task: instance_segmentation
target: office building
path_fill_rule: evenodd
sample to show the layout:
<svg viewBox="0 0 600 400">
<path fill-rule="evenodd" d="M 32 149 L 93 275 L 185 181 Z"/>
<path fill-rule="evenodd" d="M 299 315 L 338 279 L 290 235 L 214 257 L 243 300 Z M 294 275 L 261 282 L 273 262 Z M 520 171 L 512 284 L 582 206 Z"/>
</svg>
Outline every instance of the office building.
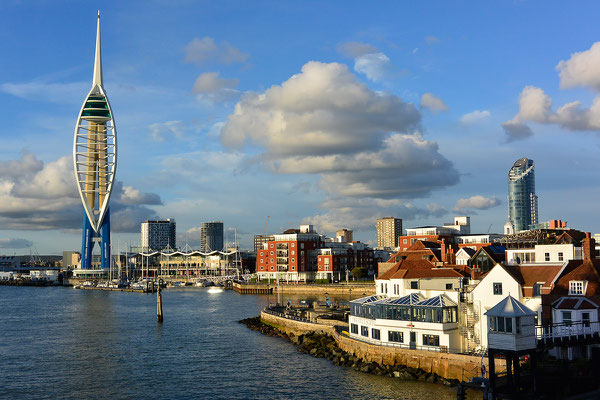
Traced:
<svg viewBox="0 0 600 400">
<path fill-rule="evenodd" d="M 224 246 L 224 238 L 223 221 L 212 221 L 210 222 L 203 222 L 201 225 L 201 251 L 206 253 L 214 251 L 221 251 Z"/>
<path fill-rule="evenodd" d="M 168 219 L 166 220 L 148 220 L 141 223 L 141 245 L 144 250 L 161 250 L 168 247 L 172 249 L 176 249 L 176 223 L 174 219 Z"/>
<path fill-rule="evenodd" d="M 397 241 L 398 237 L 402 235 L 402 219 L 398 218 L 390 217 L 383 218 L 377 219 L 376 225 L 377 235 L 377 249 L 394 249 L 398 245 Z"/>
<path fill-rule="evenodd" d="M 341 229 L 336 232 L 336 240 L 337 242 L 348 243 L 353 242 L 353 232 L 354 231 L 343 228 L 345 229 Z"/>
<path fill-rule="evenodd" d="M 538 198 L 535 193 L 535 184 L 534 161 L 527 158 L 521 158 L 515 162 L 508 174 L 508 202 L 509 220 L 505 227 L 505 234 L 515 233 L 521 231 L 528 230 L 530 225 L 534 225 L 538 223 Z"/>
</svg>

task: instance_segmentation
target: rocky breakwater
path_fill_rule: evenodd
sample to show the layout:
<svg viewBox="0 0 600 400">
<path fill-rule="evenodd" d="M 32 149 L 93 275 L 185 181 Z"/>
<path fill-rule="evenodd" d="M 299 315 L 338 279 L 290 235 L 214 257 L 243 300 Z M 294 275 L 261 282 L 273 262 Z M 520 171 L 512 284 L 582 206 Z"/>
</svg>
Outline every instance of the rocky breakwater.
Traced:
<svg viewBox="0 0 600 400">
<path fill-rule="evenodd" d="M 317 357 L 327 359 L 331 361 L 336 365 L 351 368 L 357 371 L 383 376 L 385 375 L 405 380 L 417 380 L 432 383 L 439 383 L 451 386 L 457 385 L 459 381 L 454 379 L 446 379 L 434 373 L 429 373 L 421 369 L 409 367 L 401 365 L 383 365 L 376 362 L 369 362 L 344 351 L 339 348 L 335 340 L 331 335 L 319 333 L 311 332 L 299 335 L 287 334 L 283 332 L 273 325 L 263 323 L 258 316 L 239 321 L 251 329 L 270 336 L 278 336 L 289 340 L 297 346 L 298 351 Z"/>
</svg>

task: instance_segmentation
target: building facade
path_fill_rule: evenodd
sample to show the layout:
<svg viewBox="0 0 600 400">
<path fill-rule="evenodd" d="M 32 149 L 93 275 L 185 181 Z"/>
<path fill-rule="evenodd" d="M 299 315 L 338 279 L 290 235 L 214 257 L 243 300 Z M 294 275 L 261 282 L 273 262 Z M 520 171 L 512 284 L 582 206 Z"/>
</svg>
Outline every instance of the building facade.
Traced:
<svg viewBox="0 0 600 400">
<path fill-rule="evenodd" d="M 336 232 L 336 241 L 349 243 L 353 241 L 353 231 L 345 228 L 337 231 Z"/>
<path fill-rule="evenodd" d="M 377 235 L 377 249 L 394 249 L 398 244 L 398 237 L 402 235 L 402 219 L 393 217 L 387 217 L 383 218 L 377 219 L 376 225 Z"/>
<path fill-rule="evenodd" d="M 538 222 L 538 198 L 535 193 L 535 184 L 534 161 L 527 158 L 521 158 L 514 163 L 508 174 L 508 200 L 509 224 L 512 225 L 513 232 L 528 230 L 530 225 L 536 225 Z"/>
<path fill-rule="evenodd" d="M 300 230 L 290 230 L 285 232 L 292 232 L 273 235 L 274 239 L 264 244 L 262 249 L 258 250 L 256 256 L 256 271 L 260 279 L 286 280 L 289 281 L 310 281 L 314 280 L 317 272 L 318 254 L 318 250 L 321 246 L 322 241 L 322 237 L 314 231 L 312 225 L 303 225 Z"/>
<path fill-rule="evenodd" d="M 201 225 L 201 251 L 207 253 L 213 251 L 221 251 L 224 246 L 224 238 L 223 221 L 212 221 L 210 222 L 203 222 Z"/>
<path fill-rule="evenodd" d="M 165 220 L 148 220 L 141 223 L 141 245 L 143 249 L 160 250 L 164 249 L 168 247 L 172 249 L 176 249 L 176 223 L 174 219 L 169 219 Z"/>
</svg>

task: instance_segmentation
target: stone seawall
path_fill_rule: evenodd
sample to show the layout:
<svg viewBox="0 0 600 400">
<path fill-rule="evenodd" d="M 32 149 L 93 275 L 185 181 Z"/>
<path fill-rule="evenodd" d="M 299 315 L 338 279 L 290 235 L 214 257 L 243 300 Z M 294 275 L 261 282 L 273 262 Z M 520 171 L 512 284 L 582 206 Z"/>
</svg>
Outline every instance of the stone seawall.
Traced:
<svg viewBox="0 0 600 400">
<path fill-rule="evenodd" d="M 482 361 L 481 357 L 460 354 L 444 353 L 405 349 L 370 344 L 352 339 L 342 334 L 338 334 L 335 327 L 293 320 L 262 312 L 261 321 L 274 325 L 288 335 L 298 336 L 312 332 L 316 332 L 331 335 L 340 349 L 366 362 L 387 366 L 404 366 L 422 370 L 428 373 L 435 374 L 446 379 L 455 379 L 463 382 L 481 375 L 480 365 Z M 496 372 L 502 372 L 506 369 L 502 360 L 496 360 Z M 485 356 L 483 362 L 487 369 L 488 361 Z"/>
</svg>

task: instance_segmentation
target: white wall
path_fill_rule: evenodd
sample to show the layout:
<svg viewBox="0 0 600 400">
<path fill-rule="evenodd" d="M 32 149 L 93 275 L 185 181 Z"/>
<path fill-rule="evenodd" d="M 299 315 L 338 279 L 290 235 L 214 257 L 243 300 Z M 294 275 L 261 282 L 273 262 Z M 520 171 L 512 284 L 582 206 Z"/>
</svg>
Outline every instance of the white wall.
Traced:
<svg viewBox="0 0 600 400">
<path fill-rule="evenodd" d="M 481 340 L 481 346 L 487 347 L 488 318 L 483 314 L 509 295 L 522 302 L 522 295 L 520 286 L 518 282 L 500 266 L 496 265 L 480 282 L 475 288 L 472 293 L 474 306 L 479 315 L 479 320 L 476 324 L 475 328 L 479 333 Z M 502 294 L 498 295 L 494 295 L 493 286 L 494 283 L 502 283 Z"/>
</svg>

